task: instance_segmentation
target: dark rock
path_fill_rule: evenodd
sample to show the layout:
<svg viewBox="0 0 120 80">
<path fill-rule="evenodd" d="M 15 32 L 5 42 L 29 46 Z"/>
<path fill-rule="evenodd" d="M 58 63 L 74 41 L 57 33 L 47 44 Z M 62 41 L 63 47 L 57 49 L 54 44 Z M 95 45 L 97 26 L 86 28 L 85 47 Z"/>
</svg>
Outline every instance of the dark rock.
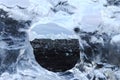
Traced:
<svg viewBox="0 0 120 80">
<path fill-rule="evenodd" d="M 81 32 L 79 31 L 81 30 L 77 27 L 73 29 L 75 30 L 74 31 L 77 33 Z"/>
<path fill-rule="evenodd" d="M 36 39 L 31 42 L 31 43 L 34 49 L 34 54 L 37 61 L 41 66 L 51 71 L 57 72 L 57 71 L 59 72 L 68 70 L 74 67 L 77 62 L 78 61 L 80 57 L 79 42 L 77 39 L 73 39 L 69 40 L 65 39 L 58 39 L 54 40 L 48 39 Z"/>
</svg>

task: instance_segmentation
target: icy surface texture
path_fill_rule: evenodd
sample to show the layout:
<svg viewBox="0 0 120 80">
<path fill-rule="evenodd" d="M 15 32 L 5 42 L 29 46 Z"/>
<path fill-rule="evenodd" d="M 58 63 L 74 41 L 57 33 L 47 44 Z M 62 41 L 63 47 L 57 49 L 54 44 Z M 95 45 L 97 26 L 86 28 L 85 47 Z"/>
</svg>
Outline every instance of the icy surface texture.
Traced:
<svg viewBox="0 0 120 80">
<path fill-rule="evenodd" d="M 0 6 L 0 80 L 52 80 L 56 79 L 57 80 L 64 80 L 56 74 L 48 71 L 44 69 L 38 65 L 34 58 L 33 51 L 33 50 L 29 42 L 28 32 L 28 28 L 29 30 L 31 24 L 31 20 L 27 19 L 19 18 L 16 19 L 15 14 L 12 14 L 12 10 L 16 9 L 14 8 L 11 8 L 3 6 Z M 17 7 L 15 8 L 17 9 L 21 9 L 18 7 Z M 18 17 L 20 17 L 19 14 Z"/>
<path fill-rule="evenodd" d="M 84 78 L 83 80 L 120 80 L 120 78 L 118 74 L 120 74 L 120 67 L 119 69 L 120 63 L 119 64 L 120 58 L 120 50 L 119 52 L 120 46 L 120 35 L 119 37 L 120 31 L 119 33 L 120 28 L 119 23 L 120 21 L 119 14 L 120 16 L 119 12 L 120 8 L 119 7 L 119 0 L 93 0 L 93 4 L 92 2 L 90 3 L 94 5 L 97 4 L 101 12 L 101 17 L 102 21 L 97 26 L 93 25 L 91 26 L 90 24 L 93 22 L 89 23 L 89 22 L 85 24 L 83 23 L 82 23 L 79 25 L 80 29 L 79 28 L 75 28 L 74 31 L 76 32 L 80 39 L 81 53 L 81 60 L 80 64 L 76 65 L 77 69 L 79 69 L 83 74 L 81 75 L 85 77 Z M 76 78 L 79 80 L 79 79 L 81 80 L 80 78 Z M 73 71 L 77 72 L 74 70 L 73 70 Z M 86 25 L 87 24 L 89 25 Z M 75 73 L 74 74 L 75 76 Z"/>
<path fill-rule="evenodd" d="M 16 29 L 13 33 L 13 29 L 9 29 L 12 25 L 8 23 L 5 23 L 5 21 L 0 21 L 3 23 L 0 23 L 0 25 L 4 26 L 4 27 L 0 27 L 0 31 L 2 31 L 0 38 L 1 39 L 5 38 L 5 40 L 0 40 L 0 44 L 4 46 L 0 46 L 1 50 L 0 57 L 1 60 L 0 65 L 3 65 L 0 68 L 2 70 L 1 73 L 0 80 L 34 80 L 32 79 L 41 80 L 65 80 L 60 78 L 63 77 L 67 80 L 120 80 L 120 68 L 115 66 L 118 66 L 120 59 L 118 55 L 120 55 L 119 47 L 120 37 L 119 39 L 120 29 L 120 13 L 119 0 L 30 0 L 30 5 L 28 8 L 20 7 L 20 6 L 9 9 L 5 7 L 1 6 L 0 8 L 6 11 L 12 19 L 9 20 L 15 22 L 13 27 Z M 26 31 L 24 28 L 28 26 L 30 30 L 34 27 L 39 24 L 46 24 L 49 23 L 54 23 L 60 26 L 72 31 L 74 27 L 79 27 L 81 32 L 77 35 L 79 36 L 81 49 L 82 49 L 81 54 L 81 62 L 76 65 L 72 70 L 67 71 L 64 73 L 59 73 L 59 77 L 57 74 L 47 71 L 42 68 L 34 61 L 34 57 L 31 50 L 30 46 L 28 42 L 28 36 Z M 19 36 L 24 37 L 21 39 L 17 38 L 18 36 L 14 34 L 14 33 L 18 32 L 17 34 L 21 34 Z M 33 24 L 29 27 L 28 20 L 35 24 Z M 87 52 L 85 52 L 85 48 L 86 49 L 90 50 L 90 54 Z M 12 54 L 17 54 L 13 56 L 12 61 L 9 55 L 14 55 Z M 4 18 L 4 15 L 0 15 L 1 19 Z M 18 30 L 18 29 L 23 26 L 25 26 L 19 31 Z M 17 26 L 15 27 L 16 24 L 21 26 L 19 27 Z M 5 26 L 8 30 L 4 30 Z M 113 56 L 111 60 L 109 56 Z M 109 52 L 108 50 L 110 50 L 110 54 Z M 7 61 L 6 63 L 6 59 L 8 59 Z M 9 64 L 7 63 L 9 60 Z M 5 31 L 4 33 L 2 32 Z M 20 41 L 23 40 L 22 42 Z M 110 49 L 107 48 L 109 47 Z M 12 73 L 11 75 L 9 74 Z M 104 54 L 105 51 L 105 55 Z"/>
</svg>

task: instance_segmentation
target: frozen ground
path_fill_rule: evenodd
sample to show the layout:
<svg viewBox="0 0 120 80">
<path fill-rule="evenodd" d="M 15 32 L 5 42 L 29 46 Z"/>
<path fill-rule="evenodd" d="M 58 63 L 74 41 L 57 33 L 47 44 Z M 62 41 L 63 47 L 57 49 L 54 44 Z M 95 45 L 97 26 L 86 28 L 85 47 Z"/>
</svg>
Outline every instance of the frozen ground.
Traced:
<svg viewBox="0 0 120 80">
<path fill-rule="evenodd" d="M 118 41 L 119 43 L 120 25 L 120 19 L 119 13 L 120 11 L 119 4 L 115 5 L 114 1 L 110 0 L 114 2 L 111 2 L 112 4 L 107 3 L 106 0 L 56 0 L 6 0 L 0 0 L 1 5 L 0 8 L 2 8 L 7 11 L 12 18 L 18 20 L 31 20 L 32 22 L 31 28 L 28 31 L 30 35 L 30 40 L 32 40 L 35 38 L 59 38 L 57 37 L 66 38 L 77 38 L 74 35 L 73 29 L 74 27 L 78 27 L 82 30 L 86 32 L 91 32 L 98 31 L 99 34 L 105 33 L 109 35 L 111 39 L 111 43 L 113 44 L 113 43 L 117 44 Z M 94 61 L 91 63 L 82 62 L 77 64 L 73 69 L 68 71 L 64 73 L 54 73 L 46 70 L 42 68 L 33 60 L 37 66 L 32 66 L 32 70 L 28 69 L 27 69 L 23 71 L 18 68 L 17 73 L 15 74 L 10 74 L 6 72 L 5 72 L 0 76 L 0 80 L 50 80 L 120 80 L 120 71 L 119 67 L 117 67 L 113 65 L 101 63 L 99 63 L 104 65 L 104 67 L 97 69 L 96 68 L 96 64 Z M 3 5 L 7 5 L 9 7 L 15 7 L 11 9 L 8 9 Z M 97 42 L 98 39 L 94 38 L 92 38 L 96 40 L 91 40 Z M 84 56 L 84 53 L 81 53 L 81 57 Z M 86 71 L 81 71 L 81 67 L 85 70 Z M 27 9 L 19 9 L 22 8 L 22 7 Z M 58 3 L 61 1 L 63 3 Z M 115 0 L 116 3 L 118 1 L 116 0 Z M 31 55 L 27 55 L 28 57 Z M 86 42 L 82 41 L 83 42 L 85 43 Z"/>
</svg>

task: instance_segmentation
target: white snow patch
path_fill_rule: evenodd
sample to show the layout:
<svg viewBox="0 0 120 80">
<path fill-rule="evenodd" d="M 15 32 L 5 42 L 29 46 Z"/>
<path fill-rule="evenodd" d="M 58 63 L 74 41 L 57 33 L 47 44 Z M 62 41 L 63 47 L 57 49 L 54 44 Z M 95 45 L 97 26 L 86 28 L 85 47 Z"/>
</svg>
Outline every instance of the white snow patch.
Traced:
<svg viewBox="0 0 120 80">
<path fill-rule="evenodd" d="M 15 7 L 17 5 L 23 7 L 28 7 L 30 4 L 29 0 L 0 0 L 0 4 L 3 4 L 9 7 Z"/>
<path fill-rule="evenodd" d="M 113 36 L 111 40 L 111 44 L 116 43 L 120 43 L 120 34 Z"/>
<path fill-rule="evenodd" d="M 53 39 L 51 40 L 58 39 L 78 39 L 76 35 L 68 35 L 63 33 L 57 34 L 43 34 L 45 35 L 41 34 L 37 34 L 36 32 L 32 31 L 31 31 L 29 35 L 30 36 L 29 39 L 31 41 L 35 39 Z"/>
</svg>

